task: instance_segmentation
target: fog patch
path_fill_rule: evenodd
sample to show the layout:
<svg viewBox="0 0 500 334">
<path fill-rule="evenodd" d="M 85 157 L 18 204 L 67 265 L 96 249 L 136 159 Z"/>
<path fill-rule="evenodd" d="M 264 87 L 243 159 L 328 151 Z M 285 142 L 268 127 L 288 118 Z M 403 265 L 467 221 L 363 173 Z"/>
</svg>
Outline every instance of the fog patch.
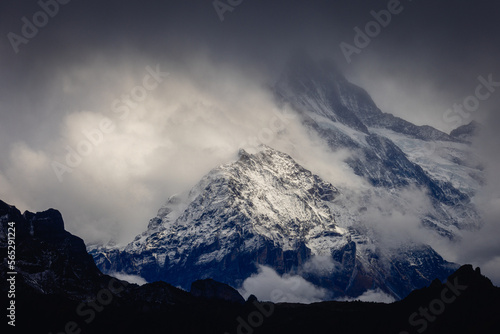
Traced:
<svg viewBox="0 0 500 334">
<path fill-rule="evenodd" d="M 300 276 L 285 274 L 281 276 L 274 270 L 268 266 L 258 265 L 258 274 L 254 274 L 246 279 L 239 290 L 240 294 L 246 299 L 252 294 L 262 301 L 269 301 L 277 303 L 283 302 L 294 303 L 304 303 L 306 304 L 321 301 L 327 299 L 327 293 L 325 289 L 317 287 Z"/>
<path fill-rule="evenodd" d="M 335 272 L 339 270 L 341 264 L 333 260 L 332 255 L 314 255 L 305 263 L 304 263 L 300 271 L 305 273 L 309 273 L 321 276 L 328 276 Z"/>
<path fill-rule="evenodd" d="M 388 304 L 393 302 L 397 300 L 392 296 L 388 294 L 377 288 L 377 289 L 372 290 L 368 290 L 359 296 L 354 298 L 349 297 L 345 297 L 336 299 L 338 301 L 354 301 L 358 300 L 364 302 L 371 302 L 384 303 Z"/>
<path fill-rule="evenodd" d="M 107 274 L 120 280 L 126 281 L 130 283 L 141 285 L 147 284 L 148 282 L 143 278 L 141 276 L 115 272 L 111 272 Z"/>
</svg>

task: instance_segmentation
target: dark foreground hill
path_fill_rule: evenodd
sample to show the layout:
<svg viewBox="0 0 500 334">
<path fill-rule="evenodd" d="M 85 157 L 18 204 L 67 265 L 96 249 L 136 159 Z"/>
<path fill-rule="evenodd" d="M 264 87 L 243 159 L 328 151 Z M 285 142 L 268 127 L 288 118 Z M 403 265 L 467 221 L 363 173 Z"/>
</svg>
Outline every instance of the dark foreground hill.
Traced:
<svg viewBox="0 0 500 334">
<path fill-rule="evenodd" d="M 496 333 L 500 328 L 500 289 L 492 285 L 491 281 L 470 265 L 463 265 L 443 283 L 436 279 L 429 287 L 414 291 L 403 300 L 390 304 L 355 302 L 324 302 L 307 305 L 283 303 L 279 304 L 261 302 L 252 297 L 245 301 L 233 288 L 212 280 L 194 281 L 190 293 L 163 282 L 157 282 L 140 286 L 124 282 L 103 274 L 99 271 L 86 251 L 82 240 L 66 231 L 60 213 L 54 209 L 34 214 L 27 212 L 22 214 L 14 207 L 0 201 L 0 249 L 2 256 L 0 267 L 0 288 L 5 312 L 2 323 L 3 333 L 212 333 Z M 9 234 L 15 226 L 15 264 L 8 256 Z M 12 302 L 15 302 L 15 311 L 8 310 Z M 15 327 L 7 324 L 15 318 Z"/>
</svg>

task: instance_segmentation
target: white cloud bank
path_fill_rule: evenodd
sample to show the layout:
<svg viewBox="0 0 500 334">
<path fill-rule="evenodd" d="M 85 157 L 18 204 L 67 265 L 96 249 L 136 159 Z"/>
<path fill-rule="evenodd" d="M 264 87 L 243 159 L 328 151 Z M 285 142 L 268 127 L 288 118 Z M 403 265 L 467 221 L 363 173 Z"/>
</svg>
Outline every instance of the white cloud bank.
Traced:
<svg viewBox="0 0 500 334">
<path fill-rule="evenodd" d="M 246 299 L 252 294 L 256 296 L 259 300 L 264 301 L 296 303 L 309 303 L 322 301 L 327 298 L 327 294 L 326 290 L 317 287 L 299 276 L 290 275 L 286 274 L 282 276 L 278 274 L 270 267 L 259 265 L 258 269 L 258 273 L 251 276 L 244 281 L 242 286 L 239 290 L 240 294 Z"/>
<path fill-rule="evenodd" d="M 384 292 L 377 288 L 377 289 L 365 291 L 364 293 L 357 297 L 353 298 L 340 298 L 336 300 L 339 301 L 353 301 L 358 300 L 364 302 L 390 303 L 394 302 L 395 298 L 388 294 L 384 293 Z"/>
<path fill-rule="evenodd" d="M 66 101 L 69 107 L 56 120 L 56 131 L 43 137 L 44 141 L 12 143 L 9 155 L 2 160 L 0 174 L 0 198 L 22 210 L 39 211 L 52 207 L 62 211 L 67 230 L 81 237 L 88 243 L 105 243 L 112 239 L 120 244 L 128 243 L 138 234 L 145 230 L 148 222 L 170 195 L 188 190 L 213 168 L 236 159 L 239 148 L 263 143 L 290 154 L 313 171 L 332 180 L 355 183 L 354 174 L 341 163 L 346 154 L 329 154 L 323 144 L 311 139 L 296 117 L 277 108 L 270 90 L 262 83 L 266 81 L 244 70 L 226 65 L 216 65 L 200 55 L 190 61 L 190 67 L 180 68 L 174 64 L 159 64 L 159 70 L 168 74 L 156 88 L 146 91 L 147 95 L 142 98 L 140 87 L 150 87 L 155 80 L 143 80 L 157 66 L 140 59 L 130 64 L 114 64 L 97 61 L 86 64 L 72 65 L 60 70 L 47 85 L 47 101 Z M 54 171 L 54 161 L 71 168 L 60 175 L 61 183 Z M 72 151 L 89 151 L 78 159 L 73 156 L 71 167 L 67 158 Z M 139 98 L 132 98 L 134 92 Z"/>
<path fill-rule="evenodd" d="M 145 279 L 140 276 L 136 275 L 131 275 L 123 273 L 113 272 L 109 272 L 108 275 L 116 278 L 120 280 L 126 281 L 130 283 L 141 285 L 147 284 L 148 283 Z"/>
</svg>

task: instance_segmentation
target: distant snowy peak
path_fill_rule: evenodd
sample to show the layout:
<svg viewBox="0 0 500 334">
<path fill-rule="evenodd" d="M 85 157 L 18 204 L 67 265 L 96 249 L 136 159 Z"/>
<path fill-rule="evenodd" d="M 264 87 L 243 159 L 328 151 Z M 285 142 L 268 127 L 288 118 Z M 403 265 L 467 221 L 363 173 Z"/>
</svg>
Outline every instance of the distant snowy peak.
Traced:
<svg viewBox="0 0 500 334">
<path fill-rule="evenodd" d="M 355 130 L 368 134 L 371 128 L 384 128 L 422 140 L 457 141 L 453 137 L 430 126 L 419 126 L 388 113 L 383 113 L 376 105 L 370 96 L 364 89 L 349 82 L 331 61 L 314 61 L 307 55 L 302 53 L 291 58 L 285 70 L 275 86 L 274 90 L 279 101 L 289 103 L 298 111 L 303 114 L 313 113 L 324 117 L 334 122 L 339 122 Z"/>
<path fill-rule="evenodd" d="M 303 113 L 313 110 L 316 114 L 324 117 L 334 122 L 339 122 L 363 133 L 368 133 L 368 129 L 358 117 L 354 113 L 341 103 L 340 95 L 342 86 L 348 84 L 348 82 L 332 62 L 325 61 L 321 62 L 314 62 L 305 54 L 297 54 L 290 59 L 284 71 L 275 86 L 275 93 L 279 101 L 289 103 L 297 111 Z M 335 113 L 331 112 L 335 109 Z"/>
<path fill-rule="evenodd" d="M 434 227 L 444 228 L 451 225 L 465 227 L 480 226 L 479 217 L 471 199 L 481 182 L 481 171 L 465 163 L 469 149 L 464 141 L 442 132 L 430 126 L 418 126 L 388 113 L 384 113 L 378 108 L 365 90 L 349 82 L 345 78 L 331 63 L 314 61 L 304 54 L 292 60 L 274 87 L 275 94 L 280 104 L 288 104 L 302 116 L 303 124 L 320 137 L 332 150 L 347 149 L 351 156 L 345 161 L 357 176 L 362 177 L 375 187 L 393 190 L 411 186 L 423 189 L 428 193 L 435 211 L 427 217 Z M 445 158 L 439 160 L 436 154 Z"/>
</svg>

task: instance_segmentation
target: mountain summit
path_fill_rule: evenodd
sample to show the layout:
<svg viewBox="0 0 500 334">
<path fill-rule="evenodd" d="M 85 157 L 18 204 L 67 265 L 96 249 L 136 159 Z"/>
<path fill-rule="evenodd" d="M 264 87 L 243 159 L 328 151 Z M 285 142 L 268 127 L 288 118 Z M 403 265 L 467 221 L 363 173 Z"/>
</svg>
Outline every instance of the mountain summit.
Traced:
<svg viewBox="0 0 500 334">
<path fill-rule="evenodd" d="M 351 83 L 328 61 L 316 62 L 306 55 L 300 54 L 292 58 L 283 74 L 274 87 L 274 92 L 279 104 L 288 104 L 299 114 L 304 125 L 321 138 L 334 151 L 347 148 L 352 155 L 345 161 L 356 174 L 362 177 L 375 187 L 390 190 L 411 186 L 421 188 L 428 193 L 435 210 L 426 217 L 425 224 L 441 231 L 442 234 L 453 235 L 449 227 L 455 225 L 461 228 L 477 228 L 480 224 L 480 219 L 471 200 L 477 189 L 481 186 L 482 172 L 472 160 L 471 147 L 458 138 L 449 135 L 429 126 L 418 126 L 380 110 L 365 90 Z"/>
<path fill-rule="evenodd" d="M 191 282 L 198 279 L 211 278 L 239 288 L 244 280 L 257 272 L 257 265 L 264 265 L 272 268 L 280 274 L 299 275 L 331 292 L 328 297 L 357 296 L 370 289 L 379 289 L 398 298 L 402 298 L 417 286 L 424 286 L 436 277 L 445 278 L 457 267 L 449 264 L 427 245 L 407 244 L 402 248 L 387 250 L 378 249 L 377 244 L 360 229 L 352 226 L 353 216 L 348 198 L 333 185 L 301 166 L 288 155 L 265 146 L 254 155 L 240 149 L 238 160 L 211 170 L 187 195 L 173 197 L 159 210 L 158 215 L 150 221 L 148 230 L 123 249 L 96 249 L 92 251 L 97 264 L 104 272 L 115 271 L 141 275 L 148 281 L 163 280 L 187 289 Z M 320 257 L 326 265 L 321 267 L 314 266 L 316 257 Z"/>
<path fill-rule="evenodd" d="M 309 134 L 323 141 L 330 151 L 347 150 L 349 155 L 344 162 L 358 176 L 366 180 L 367 188 L 362 190 L 324 179 L 303 167 L 289 155 L 264 145 L 254 154 L 241 150 L 236 161 L 215 168 L 205 176 L 188 193 L 171 197 L 149 224 L 147 230 L 124 248 L 95 248 L 91 251 L 100 270 L 140 275 L 149 281 L 163 280 L 186 289 L 193 280 L 211 278 L 239 288 L 247 278 L 258 273 L 259 266 L 268 266 L 281 275 L 297 275 L 327 292 L 324 298 L 356 297 L 369 290 L 379 290 L 400 300 L 412 290 L 427 285 L 435 278 L 445 279 L 457 266 L 447 262 L 420 238 L 380 230 L 380 222 L 398 220 L 386 229 L 407 229 L 415 220 L 419 229 L 450 240 L 459 239 L 462 230 L 473 230 L 480 227 L 481 221 L 472 199 L 482 181 L 482 170 L 469 158 L 471 149 L 467 142 L 428 126 L 418 126 L 380 110 L 365 90 L 349 82 L 330 61 L 315 62 L 302 54 L 292 58 L 273 89 L 278 105 L 290 105 Z M 415 191 L 422 195 L 423 199 L 417 201 Z M 414 196 L 403 195 L 409 191 Z"/>
</svg>

